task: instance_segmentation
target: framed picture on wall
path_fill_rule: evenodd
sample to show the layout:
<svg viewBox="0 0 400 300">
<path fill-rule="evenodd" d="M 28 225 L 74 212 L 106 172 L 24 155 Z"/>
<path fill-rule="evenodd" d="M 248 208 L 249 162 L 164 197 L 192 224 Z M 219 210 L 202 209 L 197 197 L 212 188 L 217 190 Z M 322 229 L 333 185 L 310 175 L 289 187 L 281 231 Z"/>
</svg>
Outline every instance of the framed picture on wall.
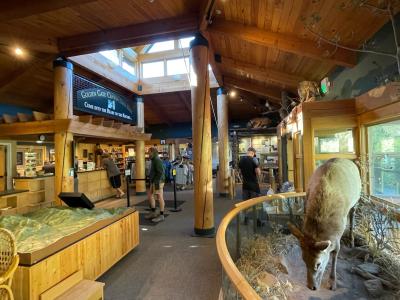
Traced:
<svg viewBox="0 0 400 300">
<path fill-rule="evenodd" d="M 83 149 L 83 158 L 88 158 L 88 150 L 87 149 Z"/>
<path fill-rule="evenodd" d="M 18 151 L 17 153 L 16 160 L 16 164 L 19 166 L 23 166 L 24 162 L 24 152 L 22 152 Z"/>
</svg>

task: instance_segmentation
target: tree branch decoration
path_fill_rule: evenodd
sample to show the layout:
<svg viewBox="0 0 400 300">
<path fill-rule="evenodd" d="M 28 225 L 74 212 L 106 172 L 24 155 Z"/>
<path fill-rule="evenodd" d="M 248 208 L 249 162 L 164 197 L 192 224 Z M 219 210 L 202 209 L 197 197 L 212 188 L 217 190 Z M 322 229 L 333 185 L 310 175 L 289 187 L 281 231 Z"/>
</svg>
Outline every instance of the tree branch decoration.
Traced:
<svg viewBox="0 0 400 300">
<path fill-rule="evenodd" d="M 321 21 L 321 17 L 317 13 L 313 13 L 307 20 L 304 16 L 302 20 L 305 26 L 306 30 L 318 39 L 317 43 L 320 48 L 324 42 L 335 47 L 333 51 L 326 51 L 325 56 L 330 56 L 334 55 L 338 48 L 361 53 L 367 53 L 394 58 L 397 62 L 397 71 L 400 76 L 400 48 L 398 27 L 396 25 L 393 6 L 391 0 L 380 0 L 378 6 L 371 5 L 365 0 L 351 0 L 349 1 L 345 1 L 339 4 L 339 9 L 344 10 L 350 8 L 358 7 L 368 9 L 377 14 L 384 14 L 388 16 L 392 26 L 396 51 L 392 52 L 389 52 L 374 50 L 369 47 L 365 41 L 359 49 L 351 47 L 341 44 L 341 38 L 338 33 L 331 39 L 327 38 L 321 33 L 312 28 Z M 354 31 L 350 33 L 354 36 Z"/>
</svg>

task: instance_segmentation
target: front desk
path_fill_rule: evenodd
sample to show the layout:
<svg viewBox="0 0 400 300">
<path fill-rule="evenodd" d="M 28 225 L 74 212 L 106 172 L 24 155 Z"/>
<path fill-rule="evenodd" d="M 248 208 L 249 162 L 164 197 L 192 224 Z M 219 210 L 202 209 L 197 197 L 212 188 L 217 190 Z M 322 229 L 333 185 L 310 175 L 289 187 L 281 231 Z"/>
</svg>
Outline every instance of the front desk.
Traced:
<svg viewBox="0 0 400 300">
<path fill-rule="evenodd" d="M 77 171 L 78 177 L 78 192 L 84 193 L 92 202 L 96 202 L 115 196 L 115 191 L 112 187 L 110 183 L 105 169 L 97 169 L 99 170 L 85 171 Z M 123 183 L 121 187 L 123 189 Z"/>
</svg>

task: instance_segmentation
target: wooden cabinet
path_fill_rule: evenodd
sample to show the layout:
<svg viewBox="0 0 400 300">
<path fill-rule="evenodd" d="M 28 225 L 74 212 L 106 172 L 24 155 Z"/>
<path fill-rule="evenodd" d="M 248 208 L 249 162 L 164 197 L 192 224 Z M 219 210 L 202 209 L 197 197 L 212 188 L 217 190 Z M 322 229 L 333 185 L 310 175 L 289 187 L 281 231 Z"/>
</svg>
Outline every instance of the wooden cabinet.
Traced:
<svg viewBox="0 0 400 300">
<path fill-rule="evenodd" d="M 280 180 L 281 184 L 283 180 L 284 167 L 288 175 L 288 180 L 294 182 L 296 191 L 300 192 L 305 190 L 308 184 L 309 179 L 316 168 L 325 161 L 331 158 L 338 157 L 352 159 L 356 159 L 359 155 L 359 149 L 357 141 L 358 134 L 357 118 L 354 99 L 345 100 L 306 102 L 299 105 L 280 123 L 278 127 L 279 151 L 280 157 L 286 157 L 286 162 L 282 162 L 280 170 Z M 286 142 L 282 144 L 283 136 Z"/>
</svg>

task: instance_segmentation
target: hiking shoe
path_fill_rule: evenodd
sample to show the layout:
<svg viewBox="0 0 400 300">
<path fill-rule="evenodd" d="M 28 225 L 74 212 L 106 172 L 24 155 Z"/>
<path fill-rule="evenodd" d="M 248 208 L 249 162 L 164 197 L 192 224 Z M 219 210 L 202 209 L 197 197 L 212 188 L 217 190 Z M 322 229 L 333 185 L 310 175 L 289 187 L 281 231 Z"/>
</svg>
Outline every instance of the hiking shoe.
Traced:
<svg viewBox="0 0 400 300">
<path fill-rule="evenodd" d="M 150 220 L 156 218 L 158 215 L 158 213 L 154 212 L 149 212 L 149 213 L 145 215 L 145 219 L 148 220 Z"/>
<path fill-rule="evenodd" d="M 152 219 L 151 221 L 155 223 L 161 222 L 164 221 L 165 218 L 164 215 L 160 215 L 157 217 Z"/>
</svg>

